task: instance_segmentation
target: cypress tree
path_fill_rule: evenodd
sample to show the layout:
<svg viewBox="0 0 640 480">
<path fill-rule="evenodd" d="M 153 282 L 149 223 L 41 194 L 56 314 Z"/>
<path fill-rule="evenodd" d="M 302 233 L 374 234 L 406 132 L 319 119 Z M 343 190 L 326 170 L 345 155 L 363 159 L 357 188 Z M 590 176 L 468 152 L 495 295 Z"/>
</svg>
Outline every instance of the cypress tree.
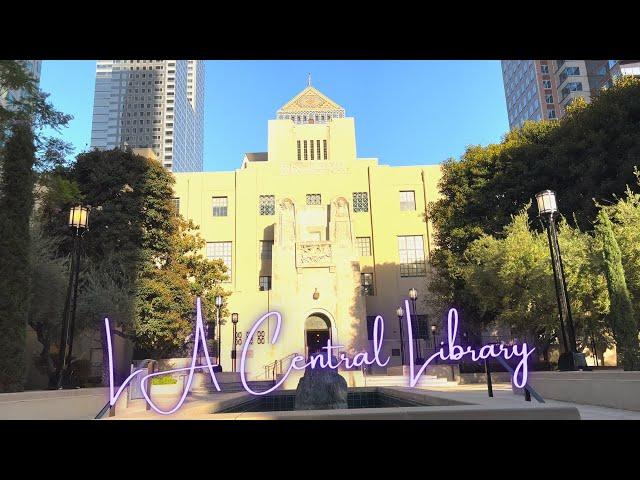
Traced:
<svg viewBox="0 0 640 480">
<path fill-rule="evenodd" d="M 633 308 L 626 282 L 619 245 L 614 235 L 612 224 L 606 212 L 602 208 L 598 214 L 596 230 L 601 237 L 603 246 L 604 269 L 610 300 L 610 311 L 609 318 L 615 339 L 620 361 L 625 370 L 637 370 L 640 366 L 638 354 L 638 328 L 636 324 Z"/>
<path fill-rule="evenodd" d="M 25 346 L 28 314 L 30 303 L 30 238 L 29 223 L 34 201 L 33 189 L 34 185 L 33 167 L 35 160 L 34 136 L 28 122 L 15 122 L 9 132 L 9 136 L 1 152 L 2 160 L 0 178 L 0 346 L 0 392 L 22 391 L 26 369 Z"/>
</svg>

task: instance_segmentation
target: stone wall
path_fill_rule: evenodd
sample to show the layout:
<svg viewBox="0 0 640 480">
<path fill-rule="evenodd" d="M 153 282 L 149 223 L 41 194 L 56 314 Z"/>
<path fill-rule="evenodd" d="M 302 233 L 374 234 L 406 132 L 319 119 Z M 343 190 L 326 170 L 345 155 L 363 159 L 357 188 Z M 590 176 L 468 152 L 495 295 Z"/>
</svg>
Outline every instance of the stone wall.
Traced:
<svg viewBox="0 0 640 480">
<path fill-rule="evenodd" d="M 572 372 L 530 372 L 529 377 L 529 383 L 543 398 L 592 405 L 629 410 L 640 411 L 640 371 L 628 371 L 617 370 L 597 371 L 587 372 L 582 371 Z"/>
</svg>

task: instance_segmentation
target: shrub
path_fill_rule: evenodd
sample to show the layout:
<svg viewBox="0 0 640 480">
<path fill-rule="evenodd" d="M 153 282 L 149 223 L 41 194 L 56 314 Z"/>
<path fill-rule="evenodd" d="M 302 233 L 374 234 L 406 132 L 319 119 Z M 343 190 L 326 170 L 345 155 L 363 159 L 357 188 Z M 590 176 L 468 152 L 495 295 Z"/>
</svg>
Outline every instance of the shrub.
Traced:
<svg viewBox="0 0 640 480">
<path fill-rule="evenodd" d="M 170 375 L 163 375 L 159 376 L 153 377 L 151 381 L 152 385 L 168 385 L 175 384 L 179 381 Z"/>
</svg>

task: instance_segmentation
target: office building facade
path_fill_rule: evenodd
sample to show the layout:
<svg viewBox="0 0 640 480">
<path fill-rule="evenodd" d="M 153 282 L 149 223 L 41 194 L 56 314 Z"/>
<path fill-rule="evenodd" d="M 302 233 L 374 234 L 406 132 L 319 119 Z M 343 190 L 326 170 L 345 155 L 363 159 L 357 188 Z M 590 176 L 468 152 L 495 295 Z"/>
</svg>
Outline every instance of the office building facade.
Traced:
<svg viewBox="0 0 640 480">
<path fill-rule="evenodd" d="M 558 101 L 556 83 L 551 60 L 502 60 L 501 64 L 510 129 L 519 127 L 527 120 L 553 119 L 558 117 Z"/>
<path fill-rule="evenodd" d="M 203 171 L 204 101 L 204 64 L 197 60 L 99 60 L 97 64 L 91 140 L 91 147 L 101 149 L 125 148 L 150 148 L 166 169 L 176 172 Z"/>
</svg>

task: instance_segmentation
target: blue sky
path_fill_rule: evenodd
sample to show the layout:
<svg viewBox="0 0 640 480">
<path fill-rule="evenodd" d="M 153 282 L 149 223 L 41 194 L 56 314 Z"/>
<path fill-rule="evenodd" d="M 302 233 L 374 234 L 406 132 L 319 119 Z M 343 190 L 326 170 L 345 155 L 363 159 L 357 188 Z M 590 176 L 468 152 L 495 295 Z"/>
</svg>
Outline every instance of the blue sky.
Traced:
<svg viewBox="0 0 640 480">
<path fill-rule="evenodd" d="M 204 170 L 232 170 L 239 167 L 245 152 L 267 151 L 267 121 L 274 118 L 277 110 L 306 86 L 307 73 L 311 73 L 314 86 L 345 108 L 347 116 L 355 117 L 357 152 L 360 157 L 378 157 L 381 164 L 398 165 L 432 164 L 441 162 L 450 157 L 459 158 L 467 145 L 495 143 L 509 130 L 499 61 L 250 61 L 206 61 Z M 91 120 L 96 61 L 71 61 L 49 60 L 42 63 L 41 88 L 51 94 L 50 99 L 58 109 L 73 115 L 74 119 L 62 133 L 63 137 L 74 145 L 78 154 L 90 145 Z"/>
</svg>

